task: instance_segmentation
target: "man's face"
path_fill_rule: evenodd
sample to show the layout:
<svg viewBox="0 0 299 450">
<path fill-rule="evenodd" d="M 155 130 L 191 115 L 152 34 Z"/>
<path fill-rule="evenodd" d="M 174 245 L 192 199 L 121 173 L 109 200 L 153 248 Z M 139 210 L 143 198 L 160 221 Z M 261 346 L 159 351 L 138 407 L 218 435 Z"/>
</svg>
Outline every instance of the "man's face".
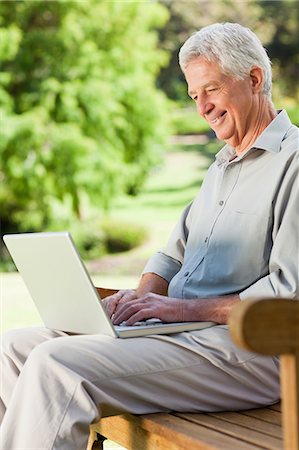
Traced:
<svg viewBox="0 0 299 450">
<path fill-rule="evenodd" d="M 249 76 L 243 80 L 237 80 L 229 76 L 223 74 L 218 64 L 214 62 L 208 62 L 204 59 L 200 57 L 191 61 L 188 65 L 185 71 L 186 80 L 188 85 L 188 92 L 191 98 L 195 101 L 198 113 L 207 121 L 209 125 L 215 132 L 218 138 L 228 143 L 234 147 L 240 146 L 256 119 L 257 107 L 257 99 L 253 92 L 252 85 L 252 80 Z"/>
</svg>

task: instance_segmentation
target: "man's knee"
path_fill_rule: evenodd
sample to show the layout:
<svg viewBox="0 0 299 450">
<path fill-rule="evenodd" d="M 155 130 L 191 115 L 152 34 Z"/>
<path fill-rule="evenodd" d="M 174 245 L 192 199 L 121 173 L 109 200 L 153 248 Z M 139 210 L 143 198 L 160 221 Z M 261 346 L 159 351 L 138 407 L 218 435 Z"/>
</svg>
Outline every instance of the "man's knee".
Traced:
<svg viewBox="0 0 299 450">
<path fill-rule="evenodd" d="M 34 349 L 46 341 L 54 337 L 53 332 L 44 328 L 32 327 L 33 328 L 16 329 L 10 330 L 5 332 L 1 337 L 1 354 L 5 357 L 12 359 L 16 364 L 22 366 L 25 362 Z"/>
<path fill-rule="evenodd" d="M 62 355 L 67 355 L 67 351 L 65 348 L 64 342 L 69 338 L 61 337 L 56 339 L 52 339 L 41 342 L 34 347 L 31 352 L 28 359 L 28 363 L 33 361 L 36 366 L 48 364 L 50 360 L 59 361 L 62 359 Z"/>
<path fill-rule="evenodd" d="M 15 330 L 11 330 L 7 331 L 1 335 L 1 353 L 8 356 L 15 354 L 19 354 L 24 352 L 21 351 L 23 350 L 26 339 L 25 334 L 26 336 L 26 330 L 16 329 Z"/>
</svg>

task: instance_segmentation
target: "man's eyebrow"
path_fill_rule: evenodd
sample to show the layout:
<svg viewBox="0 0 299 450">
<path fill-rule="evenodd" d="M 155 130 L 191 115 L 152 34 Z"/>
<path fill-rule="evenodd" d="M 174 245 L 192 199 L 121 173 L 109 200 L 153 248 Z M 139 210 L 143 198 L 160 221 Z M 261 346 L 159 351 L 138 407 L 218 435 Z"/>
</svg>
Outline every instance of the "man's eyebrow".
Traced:
<svg viewBox="0 0 299 450">
<path fill-rule="evenodd" d="M 202 86 L 200 86 L 200 90 L 201 89 L 203 90 L 212 85 L 219 84 L 219 82 L 215 80 L 212 80 L 208 82 Z M 196 90 L 188 90 L 188 95 L 191 96 L 194 94 L 198 93 L 197 92 Z"/>
</svg>

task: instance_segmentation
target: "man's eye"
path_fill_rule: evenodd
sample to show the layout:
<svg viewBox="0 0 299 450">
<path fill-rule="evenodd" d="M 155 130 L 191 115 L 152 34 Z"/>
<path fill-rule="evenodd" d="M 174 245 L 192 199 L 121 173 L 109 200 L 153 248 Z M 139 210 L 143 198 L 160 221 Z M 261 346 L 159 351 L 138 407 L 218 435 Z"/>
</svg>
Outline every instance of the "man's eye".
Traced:
<svg viewBox="0 0 299 450">
<path fill-rule="evenodd" d="M 206 91 L 209 93 L 211 93 L 219 89 L 217 88 L 210 88 Z"/>
</svg>

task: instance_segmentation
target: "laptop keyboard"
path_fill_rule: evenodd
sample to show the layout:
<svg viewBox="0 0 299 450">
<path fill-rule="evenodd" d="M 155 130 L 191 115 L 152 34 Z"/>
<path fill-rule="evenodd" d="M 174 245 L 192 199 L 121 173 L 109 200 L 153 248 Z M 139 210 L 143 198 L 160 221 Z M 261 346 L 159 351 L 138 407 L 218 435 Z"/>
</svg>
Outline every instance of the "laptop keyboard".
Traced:
<svg viewBox="0 0 299 450">
<path fill-rule="evenodd" d="M 142 321 L 135 322 L 132 326 L 149 326 L 160 325 L 163 323 L 160 319 L 156 318 L 152 318 Z M 128 326 L 125 321 L 118 325 L 121 326 Z"/>
</svg>

